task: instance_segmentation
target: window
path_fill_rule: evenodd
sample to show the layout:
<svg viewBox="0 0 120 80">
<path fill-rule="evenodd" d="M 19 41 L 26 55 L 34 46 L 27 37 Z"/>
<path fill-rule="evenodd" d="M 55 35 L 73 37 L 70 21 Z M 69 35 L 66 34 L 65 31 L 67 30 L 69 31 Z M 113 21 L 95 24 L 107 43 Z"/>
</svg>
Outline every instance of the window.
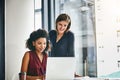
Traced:
<svg viewBox="0 0 120 80">
<path fill-rule="evenodd" d="M 35 0 L 34 2 L 35 6 L 33 7 L 35 7 L 34 14 L 35 15 L 34 18 L 34 23 L 35 29 L 42 28 L 42 4 L 41 6 L 42 0 Z"/>
<path fill-rule="evenodd" d="M 71 26 L 70 30 L 71 29 L 75 34 L 75 48 L 76 64 L 77 62 L 76 67 L 76 73 L 80 75 L 86 76 L 95 77 L 97 72 L 96 69 L 97 64 L 96 63 L 96 56 L 95 37 L 94 30 L 95 32 L 94 27 L 95 29 L 93 17 L 94 15 L 94 1 L 90 0 L 55 0 L 55 14 L 56 18 L 60 13 L 68 13 L 66 14 L 70 15 L 72 23 Z"/>
</svg>

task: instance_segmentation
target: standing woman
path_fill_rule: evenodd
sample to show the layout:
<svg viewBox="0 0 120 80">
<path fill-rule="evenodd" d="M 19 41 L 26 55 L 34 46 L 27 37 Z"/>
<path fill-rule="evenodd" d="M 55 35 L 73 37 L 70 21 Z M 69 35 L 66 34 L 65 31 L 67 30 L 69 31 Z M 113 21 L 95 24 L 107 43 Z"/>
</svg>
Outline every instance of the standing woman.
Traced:
<svg viewBox="0 0 120 80">
<path fill-rule="evenodd" d="M 39 79 L 44 80 L 45 75 L 46 71 L 46 67 L 47 59 L 48 55 L 47 57 L 46 51 L 48 47 L 48 42 L 47 37 L 48 39 L 48 35 L 46 31 L 41 29 L 37 29 L 39 30 L 33 31 L 30 35 L 30 36 L 26 42 L 26 46 L 29 50 L 30 51 L 26 51 L 23 57 L 22 62 L 21 69 L 21 73 L 25 73 L 24 72 L 26 73 L 26 80 L 35 80 Z"/>
<path fill-rule="evenodd" d="M 56 30 L 51 30 L 49 33 L 50 41 L 52 45 L 51 52 L 49 56 L 54 57 L 74 57 L 75 56 L 74 51 L 74 34 L 69 30 L 71 25 L 71 20 L 69 16 L 70 15 L 65 14 L 61 14 L 57 17 L 56 22 Z"/>
</svg>

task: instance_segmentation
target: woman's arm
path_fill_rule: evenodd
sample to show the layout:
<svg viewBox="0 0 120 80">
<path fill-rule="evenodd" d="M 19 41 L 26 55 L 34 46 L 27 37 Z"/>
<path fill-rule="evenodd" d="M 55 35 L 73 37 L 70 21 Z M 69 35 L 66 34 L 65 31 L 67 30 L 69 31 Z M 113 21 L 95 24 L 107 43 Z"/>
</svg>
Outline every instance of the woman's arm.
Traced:
<svg viewBox="0 0 120 80">
<path fill-rule="evenodd" d="M 29 52 L 26 52 L 23 57 L 22 61 L 21 72 L 27 72 L 28 68 L 29 58 Z"/>
<path fill-rule="evenodd" d="M 75 56 L 74 49 L 74 34 L 72 33 L 73 34 L 69 34 L 68 37 L 68 51 L 69 57 L 74 57 Z"/>
</svg>

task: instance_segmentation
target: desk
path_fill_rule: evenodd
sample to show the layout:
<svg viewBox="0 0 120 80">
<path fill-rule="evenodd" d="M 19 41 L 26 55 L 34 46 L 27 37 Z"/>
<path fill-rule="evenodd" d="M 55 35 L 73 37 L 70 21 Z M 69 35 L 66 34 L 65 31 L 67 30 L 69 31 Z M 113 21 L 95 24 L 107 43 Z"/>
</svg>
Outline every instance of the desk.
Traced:
<svg viewBox="0 0 120 80">
<path fill-rule="evenodd" d="M 73 79 L 76 80 L 120 80 L 120 78 L 96 78 L 84 77 L 80 77 L 78 78 Z"/>
<path fill-rule="evenodd" d="M 80 78 L 70 79 L 62 79 L 63 80 L 115 80 L 113 79 L 109 79 L 97 78 L 90 78 L 82 77 L 78 77 Z M 120 79 L 114 79 L 116 80 L 120 80 Z M 58 80 L 62 80 L 60 79 L 58 79 Z M 54 80 L 54 79 L 50 79 L 53 80 Z M 55 79 L 55 80 L 56 80 L 56 79 Z"/>
</svg>

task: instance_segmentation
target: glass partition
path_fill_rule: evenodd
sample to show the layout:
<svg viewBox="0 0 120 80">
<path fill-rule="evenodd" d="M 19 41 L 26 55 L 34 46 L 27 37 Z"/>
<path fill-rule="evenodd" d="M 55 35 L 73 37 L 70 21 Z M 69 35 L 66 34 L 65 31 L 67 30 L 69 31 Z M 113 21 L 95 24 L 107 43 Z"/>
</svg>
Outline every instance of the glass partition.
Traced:
<svg viewBox="0 0 120 80">
<path fill-rule="evenodd" d="M 77 62 L 76 66 L 76 70 L 77 74 L 81 75 L 86 76 L 96 77 L 97 72 L 96 69 L 97 65 L 96 58 L 96 49 L 95 45 L 96 47 L 95 38 L 95 28 L 94 23 L 95 25 L 94 18 L 94 1 L 90 0 L 58 0 L 54 2 L 56 3 L 55 6 L 55 14 L 56 18 L 60 13 L 66 13 L 70 15 L 72 24 L 71 27 L 71 31 L 73 31 L 75 35 L 75 48 L 76 62 Z"/>
</svg>

